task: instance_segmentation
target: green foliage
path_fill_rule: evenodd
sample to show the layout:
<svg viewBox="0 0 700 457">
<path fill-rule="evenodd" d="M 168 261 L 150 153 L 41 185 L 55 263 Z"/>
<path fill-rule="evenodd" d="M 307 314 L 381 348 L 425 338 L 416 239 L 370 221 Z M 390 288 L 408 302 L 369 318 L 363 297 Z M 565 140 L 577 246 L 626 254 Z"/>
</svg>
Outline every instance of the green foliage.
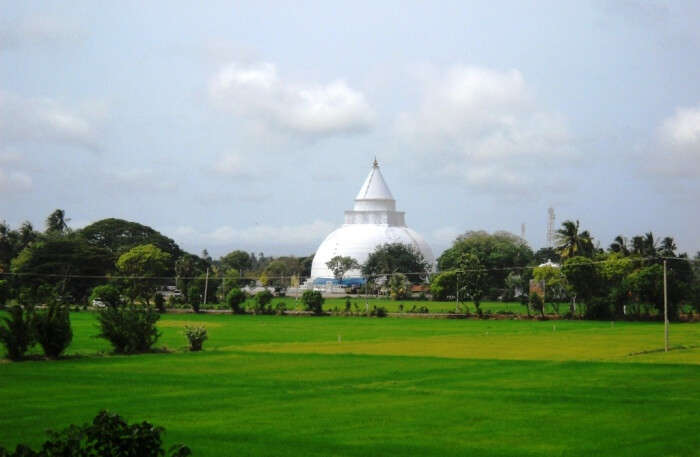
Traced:
<svg viewBox="0 0 700 457">
<path fill-rule="evenodd" d="M 57 359 L 71 343 L 73 336 L 70 319 L 68 306 L 57 304 L 50 304 L 46 310 L 36 312 L 33 319 L 34 330 L 37 342 L 40 344 L 46 356 L 52 359 Z"/>
<path fill-rule="evenodd" d="M 483 266 L 476 255 L 468 253 L 464 253 L 460 257 L 458 264 L 458 283 L 460 287 L 460 291 L 464 291 L 471 299 L 475 305 L 477 313 L 481 314 L 480 303 L 484 296 L 487 284 L 487 276 Z"/>
<path fill-rule="evenodd" d="M 532 270 L 533 279 L 539 281 L 544 281 L 545 285 L 545 296 L 543 297 L 545 302 L 556 303 L 559 301 L 566 299 L 568 285 L 560 267 L 555 267 L 548 265 L 536 267 Z"/>
<path fill-rule="evenodd" d="M 270 311 L 268 306 L 271 301 L 273 297 L 272 293 L 266 289 L 255 294 L 254 299 L 254 308 L 253 310 L 255 314 L 268 314 Z"/>
<path fill-rule="evenodd" d="M 11 294 L 10 283 L 6 280 L 0 280 L 0 310 L 4 306 L 9 299 Z"/>
<path fill-rule="evenodd" d="M 4 325 L 0 326 L 0 341 L 5 346 L 8 358 L 15 361 L 23 359 L 24 354 L 35 342 L 34 330 L 32 321 L 33 313 L 28 309 L 16 305 L 9 308 L 10 317 L 2 317 L 2 321 Z"/>
<path fill-rule="evenodd" d="M 195 313 L 199 312 L 202 299 L 202 293 L 198 285 L 191 285 L 187 290 L 187 298 L 188 302 L 192 307 Z"/>
<path fill-rule="evenodd" d="M 333 272 L 335 279 L 339 282 L 341 282 L 347 272 L 353 269 L 359 268 L 360 266 L 356 259 L 348 256 L 335 256 L 326 262 L 326 266 Z"/>
<path fill-rule="evenodd" d="M 529 304 L 531 308 L 535 311 L 540 313 L 541 317 L 544 318 L 544 303 L 542 299 L 538 293 L 533 293 L 529 295 Z"/>
<path fill-rule="evenodd" d="M 192 326 L 186 325 L 184 328 L 184 333 L 188 340 L 189 344 L 190 351 L 201 351 L 204 341 L 208 339 L 207 330 L 205 326 Z"/>
<path fill-rule="evenodd" d="M 74 236 L 68 236 L 59 238 L 50 238 L 32 243 L 23 250 L 19 254 L 12 262 L 12 272 L 23 276 L 22 285 L 33 290 L 43 285 L 47 285 L 53 287 L 61 297 L 69 297 L 79 302 L 85 302 L 91 289 L 103 280 L 94 277 L 104 276 L 113 270 L 113 261 L 109 251 L 90 245 L 84 240 Z"/>
<path fill-rule="evenodd" d="M 395 273 L 391 275 L 388 285 L 390 292 L 391 298 L 394 300 L 402 300 L 408 298 L 410 295 L 410 283 L 405 275 L 401 273 Z"/>
<path fill-rule="evenodd" d="M 244 312 L 242 305 L 247 298 L 245 292 L 237 288 L 232 288 L 226 296 L 226 305 L 229 306 L 234 314 L 240 314 Z"/>
<path fill-rule="evenodd" d="M 139 308 L 132 305 L 118 308 L 109 307 L 102 310 L 98 313 L 98 321 L 100 329 L 99 337 L 107 339 L 112 345 L 116 353 L 123 354 L 129 354 L 149 351 L 160 335 L 156 327 L 156 322 L 161 318 L 159 314 L 149 307 Z"/>
<path fill-rule="evenodd" d="M 165 301 L 164 297 L 161 293 L 157 292 L 156 293 L 154 297 L 154 305 L 157 310 L 161 313 L 165 313 Z"/>
<path fill-rule="evenodd" d="M 205 261 L 199 257 L 185 252 L 182 256 L 175 261 L 174 269 L 177 276 L 177 284 L 178 289 L 187 292 L 195 278 L 206 271 L 207 266 Z"/>
<path fill-rule="evenodd" d="M 525 240 L 508 232 L 501 231 L 490 234 L 484 231 L 469 231 L 457 238 L 452 247 L 446 250 L 438 259 L 438 268 L 443 271 L 458 269 L 463 254 L 470 254 L 475 255 L 485 270 L 483 292 L 493 291 L 491 298 L 496 298 L 505 287 L 505 279 L 512 268 L 524 267 L 530 263 L 533 257 L 532 251 Z"/>
<path fill-rule="evenodd" d="M 421 253 L 412 246 L 399 243 L 392 243 L 379 246 L 369 255 L 367 260 L 362 267 L 362 274 L 368 278 L 375 278 L 382 275 L 390 275 L 398 272 L 407 274 L 409 281 L 414 284 L 420 284 L 425 278 L 425 274 L 428 270 L 430 266 L 426 262 Z"/>
<path fill-rule="evenodd" d="M 165 429 L 161 427 L 157 427 L 147 422 L 130 425 L 118 415 L 102 410 L 93 420 L 92 424 L 85 424 L 81 426 L 72 425 L 61 431 L 48 431 L 49 439 L 44 442 L 40 450 L 34 451 L 26 445 L 18 445 L 14 453 L 0 447 L 0 457 L 46 457 L 73 456 L 88 457 L 92 456 L 109 457 L 160 457 L 166 455 L 162 447 L 161 435 Z M 185 445 L 174 445 L 168 452 L 168 457 L 185 457 L 191 455 L 191 450 Z"/>
<path fill-rule="evenodd" d="M 171 256 L 171 260 L 179 258 L 182 252 L 176 243 L 150 227 L 135 222 L 131 222 L 120 219 L 108 218 L 96 222 L 85 227 L 76 233 L 92 245 L 107 249 L 111 252 L 115 260 L 124 253 L 139 245 L 154 245 Z M 168 270 L 172 271 L 172 262 L 168 266 Z"/>
<path fill-rule="evenodd" d="M 387 317 L 388 313 L 386 308 L 382 306 L 373 306 L 370 315 L 376 317 Z"/>
<path fill-rule="evenodd" d="M 220 258 L 220 263 L 225 267 L 239 271 L 245 271 L 251 268 L 252 264 L 250 255 L 246 252 L 239 250 L 235 250 L 225 255 Z"/>
<path fill-rule="evenodd" d="M 311 311 L 317 315 L 321 315 L 323 312 L 322 308 L 324 301 L 321 292 L 317 291 L 310 290 L 306 290 L 302 295 L 301 300 L 304 305 L 306 310 Z"/>
<path fill-rule="evenodd" d="M 456 270 L 447 270 L 433 277 L 430 288 L 433 299 L 440 301 L 447 300 L 456 296 L 457 280 L 457 274 Z"/>
<path fill-rule="evenodd" d="M 578 219 L 575 223 L 570 220 L 562 222 L 562 228 L 558 229 L 555 234 L 555 239 L 557 243 L 556 249 L 562 259 L 566 259 L 578 256 L 591 257 L 594 253 L 593 239 L 588 231 L 580 231 Z"/>
<path fill-rule="evenodd" d="M 117 307 L 122 305 L 122 301 L 120 292 L 118 288 L 112 284 L 105 284 L 103 285 L 95 286 L 89 298 L 89 303 L 92 304 L 94 300 L 102 301 L 106 306 Z"/>
<path fill-rule="evenodd" d="M 580 256 L 576 256 L 567 259 L 562 266 L 562 271 L 568 283 L 571 287 L 575 295 L 587 303 L 593 296 L 598 287 L 599 281 L 599 277 L 595 265 L 591 259 Z"/>
<path fill-rule="evenodd" d="M 49 215 L 46 220 L 46 234 L 63 234 L 68 233 L 69 229 L 67 222 L 71 220 L 65 218 L 65 211 L 61 209 L 57 209 Z"/>
<path fill-rule="evenodd" d="M 153 244 L 147 244 L 134 247 L 125 253 L 121 255 L 117 261 L 116 266 L 123 275 L 133 277 L 128 280 L 132 303 L 135 298 L 141 298 L 148 305 L 151 298 L 157 289 L 158 285 L 157 281 L 150 278 L 156 278 L 161 277 L 167 274 L 169 265 L 171 261 L 171 256 Z"/>
</svg>

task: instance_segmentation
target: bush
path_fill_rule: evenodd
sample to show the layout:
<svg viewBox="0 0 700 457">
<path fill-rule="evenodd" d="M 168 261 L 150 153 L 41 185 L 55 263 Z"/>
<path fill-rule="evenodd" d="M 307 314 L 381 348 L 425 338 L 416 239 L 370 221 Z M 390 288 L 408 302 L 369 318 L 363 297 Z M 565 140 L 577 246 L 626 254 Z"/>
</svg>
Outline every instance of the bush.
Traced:
<svg viewBox="0 0 700 457">
<path fill-rule="evenodd" d="M 165 313 L 165 300 L 162 294 L 157 292 L 154 297 L 154 304 L 157 310 L 161 313 Z"/>
<path fill-rule="evenodd" d="M 89 298 L 89 303 L 92 304 L 94 300 L 100 301 L 104 303 L 105 305 L 113 307 L 117 307 L 122 305 L 122 301 L 120 291 L 114 285 L 110 284 L 105 284 L 94 287 L 91 294 Z"/>
<path fill-rule="evenodd" d="M 243 307 L 241 306 L 247 298 L 245 292 L 237 288 L 232 288 L 227 294 L 225 299 L 226 303 L 231 309 L 234 314 L 242 314 L 244 311 Z"/>
<path fill-rule="evenodd" d="M 64 305 L 51 304 L 46 311 L 36 313 L 33 320 L 35 334 L 38 342 L 41 346 L 46 356 L 53 359 L 58 358 L 70 344 L 73 336 L 71 327 L 68 307 Z"/>
<path fill-rule="evenodd" d="M 199 313 L 201 300 L 201 294 L 200 289 L 197 285 L 193 285 L 188 288 L 187 295 L 188 301 L 195 313 Z"/>
<path fill-rule="evenodd" d="M 276 315 L 283 315 L 287 308 L 286 303 L 284 302 L 278 302 L 275 306 L 274 311 Z"/>
<path fill-rule="evenodd" d="M 264 314 L 269 313 L 268 306 L 273 297 L 272 293 L 268 290 L 264 290 L 257 293 L 254 298 L 254 310 L 253 310 L 255 314 Z"/>
<path fill-rule="evenodd" d="M 371 313 L 372 316 L 381 317 L 386 317 L 387 315 L 387 311 L 385 307 L 381 306 L 373 306 Z"/>
<path fill-rule="evenodd" d="M 64 456 L 138 457 L 158 457 L 166 455 L 162 447 L 161 435 L 165 429 L 161 427 L 157 427 L 147 422 L 130 425 L 118 415 L 102 410 L 93 420 L 92 424 L 85 424 L 81 426 L 72 425 L 59 432 L 48 431 L 49 439 L 45 441 L 39 451 L 34 451 L 26 445 L 19 444 L 13 453 L 0 446 L 0 457 L 41 457 Z M 191 455 L 191 450 L 186 446 L 179 444 L 171 447 L 167 455 L 171 457 L 185 457 Z"/>
<path fill-rule="evenodd" d="M 306 310 L 311 311 L 316 315 L 319 315 L 323 313 L 322 306 L 324 302 L 324 299 L 319 291 L 307 290 L 302 294 L 301 300 L 304 305 Z"/>
<path fill-rule="evenodd" d="M 190 351 L 201 351 L 202 349 L 203 342 L 208 339 L 207 331 L 206 327 L 202 326 L 188 326 L 190 325 L 184 327 L 185 336 L 186 336 L 189 342 L 190 347 Z"/>
<path fill-rule="evenodd" d="M 607 320 L 613 318 L 611 308 L 608 302 L 603 298 L 596 298 L 598 297 L 589 299 L 586 305 L 584 316 L 585 319 L 594 320 Z"/>
<path fill-rule="evenodd" d="M 161 316 L 149 307 L 139 309 L 132 305 L 127 307 L 115 308 L 106 308 L 97 315 L 101 331 L 98 337 L 104 338 L 110 341 L 116 353 L 127 354 L 149 351 L 160 335 L 155 325 Z"/>
<path fill-rule="evenodd" d="M 0 341 L 5 346 L 7 353 L 7 357 L 16 361 L 22 359 L 26 351 L 35 343 L 35 339 L 32 321 L 32 314 L 30 310 L 25 311 L 22 306 L 13 306 L 9 308 L 10 317 L 2 317 L 4 325 L 0 327 Z"/>
<path fill-rule="evenodd" d="M 541 296 L 537 293 L 531 293 L 529 297 L 529 304 L 533 310 L 540 313 L 541 317 L 544 317 L 544 304 Z"/>
<path fill-rule="evenodd" d="M 6 280 L 0 280 L 0 309 L 3 309 L 6 302 L 9 300 L 10 296 L 10 291 L 11 293 L 9 282 Z"/>
</svg>

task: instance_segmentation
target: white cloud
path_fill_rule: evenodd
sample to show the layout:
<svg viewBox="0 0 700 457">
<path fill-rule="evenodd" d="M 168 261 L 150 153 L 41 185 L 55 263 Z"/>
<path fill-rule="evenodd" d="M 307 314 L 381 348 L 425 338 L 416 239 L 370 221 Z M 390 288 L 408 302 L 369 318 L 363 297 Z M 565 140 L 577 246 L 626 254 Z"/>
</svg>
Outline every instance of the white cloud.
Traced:
<svg viewBox="0 0 700 457">
<path fill-rule="evenodd" d="M 98 146 L 96 129 L 89 119 L 98 119 L 104 114 L 103 108 L 85 105 L 79 108 L 67 108 L 57 101 L 49 98 L 27 98 L 0 91 L 0 148 L 10 144 L 33 141 L 66 144 L 95 150 Z"/>
<path fill-rule="evenodd" d="M 317 220 L 309 224 L 281 226 L 271 225 L 259 225 L 243 228 L 236 228 L 229 226 L 222 226 L 208 232 L 201 232 L 191 226 L 182 226 L 175 229 L 174 234 L 176 239 L 183 239 L 191 243 L 203 243 L 209 246 L 241 246 L 248 247 L 278 245 L 294 247 L 301 245 L 314 245 L 321 242 L 338 224 Z"/>
<path fill-rule="evenodd" d="M 24 18 L 18 21 L 14 21 L 0 28 L 0 49 L 5 49 L 29 46 L 55 46 L 58 44 L 73 41 L 78 41 L 84 38 L 84 32 L 77 24 L 67 19 L 54 16 L 42 15 L 33 15 Z"/>
<path fill-rule="evenodd" d="M 362 132 L 370 128 L 374 120 L 374 113 L 367 102 L 363 93 L 350 87 L 342 79 L 325 84 L 296 83 L 282 79 L 278 74 L 276 67 L 270 63 L 260 63 L 249 65 L 238 63 L 230 63 L 219 71 L 212 79 L 210 86 L 210 96 L 215 103 L 241 117 L 251 121 L 266 130 L 315 137 L 321 137 L 339 134 Z"/>
<path fill-rule="evenodd" d="M 10 193 L 15 192 L 22 192 L 30 190 L 32 187 L 32 178 L 28 175 L 22 172 L 12 170 L 6 171 L 0 168 L 0 192 L 6 192 Z"/>
<path fill-rule="evenodd" d="M 645 163 L 646 171 L 653 175 L 668 177 L 675 177 L 691 179 L 700 178 L 700 105 L 689 108 L 680 108 L 671 116 L 663 121 L 657 131 L 657 145 L 649 151 Z"/>
<path fill-rule="evenodd" d="M 396 123 L 396 132 L 406 149 L 415 149 L 419 158 L 419 166 L 443 176 L 457 177 L 474 189 L 504 194 L 521 195 L 543 184 L 538 169 L 554 165 L 563 166 L 578 158 L 570 143 L 570 136 L 564 121 L 558 116 L 539 109 L 520 72 L 516 70 L 500 71 L 479 67 L 457 66 L 444 71 L 435 72 L 425 83 L 421 105 L 414 111 L 400 114 Z"/>
<path fill-rule="evenodd" d="M 219 157 L 219 158 L 213 167 L 215 172 L 232 177 L 247 178 L 257 177 L 259 175 L 258 162 L 252 158 L 239 153 L 228 153 Z"/>
<path fill-rule="evenodd" d="M 159 173 L 147 168 L 131 168 L 133 169 L 111 171 L 106 173 L 108 183 L 113 185 L 138 189 L 145 189 L 155 191 L 169 191 L 176 188 L 175 184 L 170 178 L 167 171 L 164 170 Z"/>
</svg>

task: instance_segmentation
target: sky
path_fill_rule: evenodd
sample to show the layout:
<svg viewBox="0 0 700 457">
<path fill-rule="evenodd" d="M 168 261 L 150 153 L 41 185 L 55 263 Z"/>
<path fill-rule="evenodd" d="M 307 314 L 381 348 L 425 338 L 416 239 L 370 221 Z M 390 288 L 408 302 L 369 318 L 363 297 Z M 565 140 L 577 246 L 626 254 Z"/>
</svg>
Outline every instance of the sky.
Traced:
<svg viewBox="0 0 700 457">
<path fill-rule="evenodd" d="M 461 233 L 471 230 L 522 232 L 534 250 L 546 246 L 547 208 L 554 207 L 557 227 L 566 219 L 578 220 L 604 249 L 619 234 L 629 237 L 651 231 L 656 237 L 674 236 L 680 251 L 700 251 L 700 3 L 693 1 L 439 1 L 257 2 L 127 1 L 0 1 L 0 218 L 15 228 L 27 219 L 39 230 L 53 209 L 63 208 L 76 229 L 103 218 L 116 217 L 152 226 L 194 254 L 206 248 L 215 258 L 236 249 L 275 255 L 309 255 L 343 219 L 375 158 L 409 226 L 423 235 L 437 256 Z"/>
</svg>

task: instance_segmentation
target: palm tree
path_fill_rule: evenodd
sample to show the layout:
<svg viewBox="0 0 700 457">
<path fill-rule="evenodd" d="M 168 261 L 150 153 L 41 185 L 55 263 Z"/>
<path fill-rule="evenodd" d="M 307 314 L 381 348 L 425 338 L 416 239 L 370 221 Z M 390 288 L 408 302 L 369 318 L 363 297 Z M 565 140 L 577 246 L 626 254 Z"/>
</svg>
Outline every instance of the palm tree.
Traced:
<svg viewBox="0 0 700 457">
<path fill-rule="evenodd" d="M 65 211 L 61 209 L 57 209 L 52 213 L 50 214 L 46 220 L 46 233 L 64 233 L 68 231 L 68 227 L 67 223 L 71 220 L 65 218 Z"/>
<path fill-rule="evenodd" d="M 675 257 L 675 251 L 677 247 L 673 238 L 671 237 L 666 237 L 662 240 L 661 245 L 659 250 L 661 255 L 665 257 Z"/>
<path fill-rule="evenodd" d="M 588 230 L 579 232 L 580 225 L 577 219 L 575 223 L 570 220 L 562 222 L 562 227 L 556 231 L 555 238 L 557 245 L 556 249 L 562 258 L 564 259 L 576 256 L 592 256 L 594 249 L 592 238 Z"/>
<path fill-rule="evenodd" d="M 617 235 L 609 247 L 609 251 L 616 253 L 622 254 L 624 256 L 628 256 L 630 252 L 627 246 L 627 239 L 621 235 Z"/>
<path fill-rule="evenodd" d="M 638 235 L 633 237 L 630 243 L 632 249 L 631 253 L 637 255 L 643 255 L 645 250 L 644 245 L 644 237 Z"/>
<path fill-rule="evenodd" d="M 647 232 L 643 239 L 643 255 L 650 257 L 656 257 L 659 253 L 658 243 L 655 240 L 652 232 Z"/>
</svg>

